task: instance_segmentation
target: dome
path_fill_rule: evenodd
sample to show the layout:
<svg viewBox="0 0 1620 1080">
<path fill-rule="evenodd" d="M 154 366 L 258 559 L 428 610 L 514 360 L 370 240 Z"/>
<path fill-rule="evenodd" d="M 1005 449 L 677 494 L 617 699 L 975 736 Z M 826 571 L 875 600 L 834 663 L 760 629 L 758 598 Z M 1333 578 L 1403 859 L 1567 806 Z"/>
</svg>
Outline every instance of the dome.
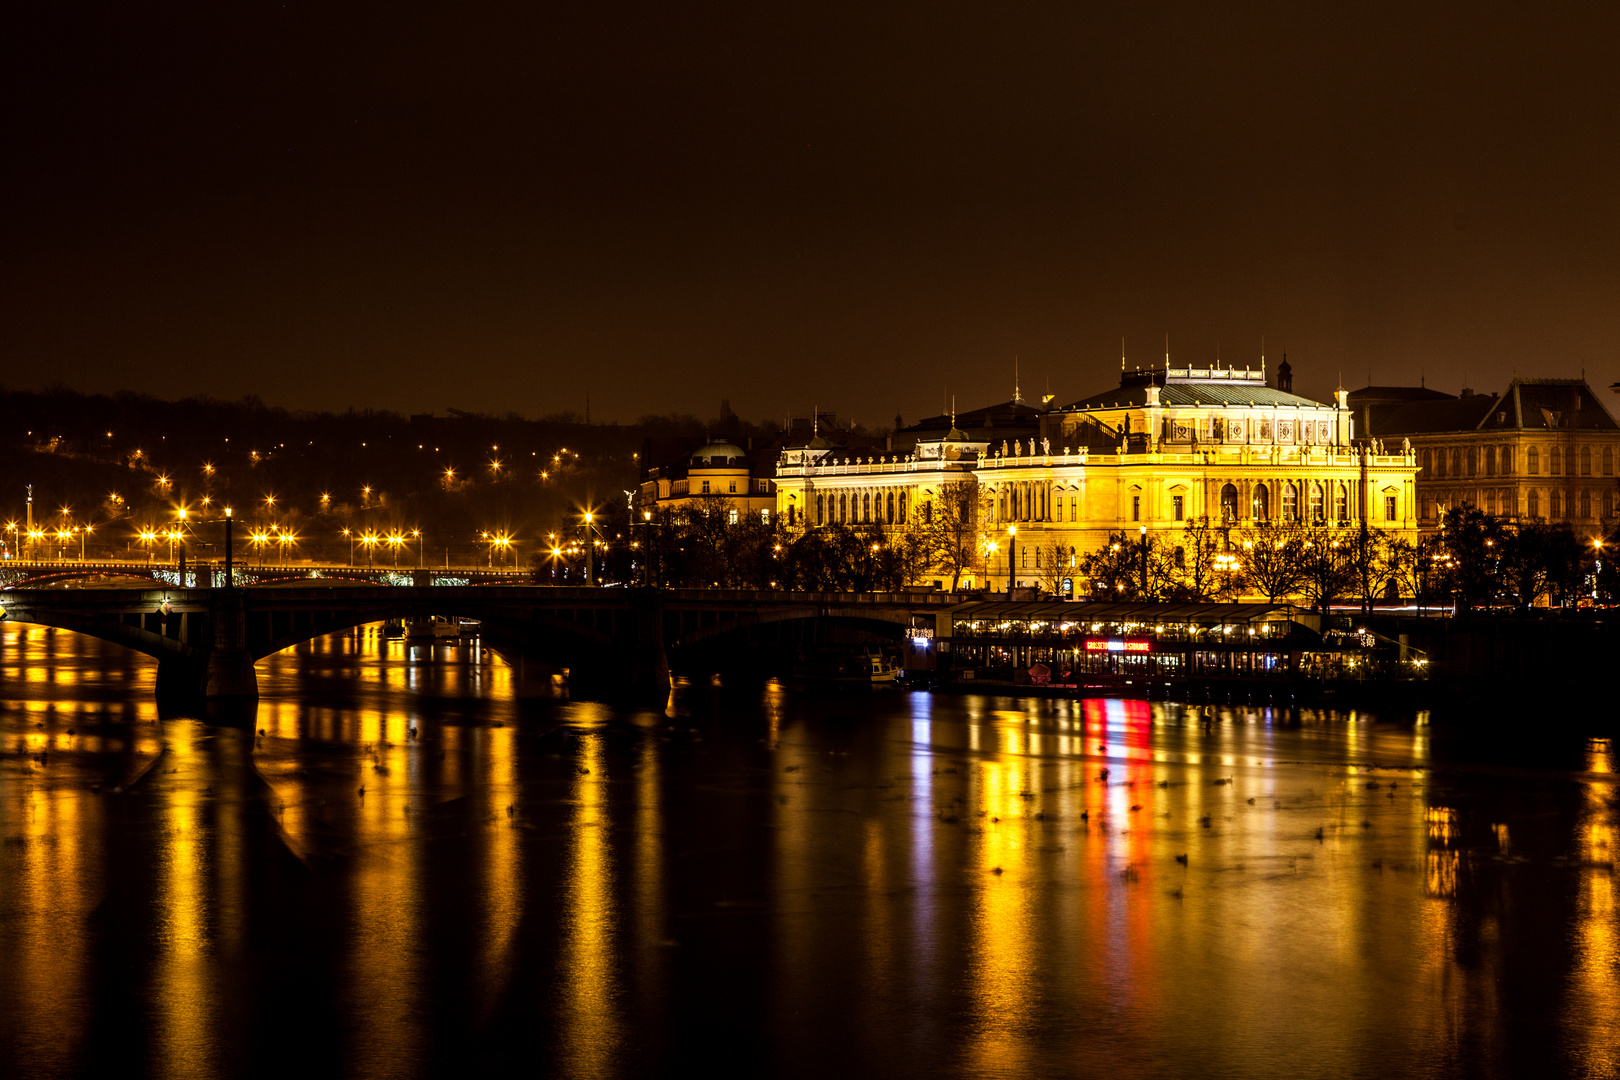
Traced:
<svg viewBox="0 0 1620 1080">
<path fill-rule="evenodd" d="M 732 459 L 741 459 L 746 461 L 747 455 L 746 451 L 732 443 L 722 440 L 714 440 L 700 447 L 689 458 L 691 467 L 724 467 L 729 465 Z"/>
</svg>

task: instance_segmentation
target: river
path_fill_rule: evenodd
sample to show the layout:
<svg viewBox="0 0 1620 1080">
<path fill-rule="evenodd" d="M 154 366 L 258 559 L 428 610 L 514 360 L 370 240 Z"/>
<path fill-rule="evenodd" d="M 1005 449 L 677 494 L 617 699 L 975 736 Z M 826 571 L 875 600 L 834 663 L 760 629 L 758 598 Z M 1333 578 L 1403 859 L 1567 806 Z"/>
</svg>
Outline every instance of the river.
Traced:
<svg viewBox="0 0 1620 1080">
<path fill-rule="evenodd" d="M 777 687 L 685 686 L 667 712 L 565 701 L 548 682 L 464 644 L 412 649 L 371 632 L 322 638 L 260 663 L 261 704 L 248 731 L 157 713 L 151 661 L 96 640 L 42 627 L 0 627 L 0 1076 L 300 1077 L 551 1076 L 1011 1077 L 1610 1076 L 1620 1072 L 1620 912 L 1615 903 L 1616 745 L 1571 718 L 1362 714 L 1099 699 L 1078 701 L 912 694 L 817 699 Z"/>
</svg>

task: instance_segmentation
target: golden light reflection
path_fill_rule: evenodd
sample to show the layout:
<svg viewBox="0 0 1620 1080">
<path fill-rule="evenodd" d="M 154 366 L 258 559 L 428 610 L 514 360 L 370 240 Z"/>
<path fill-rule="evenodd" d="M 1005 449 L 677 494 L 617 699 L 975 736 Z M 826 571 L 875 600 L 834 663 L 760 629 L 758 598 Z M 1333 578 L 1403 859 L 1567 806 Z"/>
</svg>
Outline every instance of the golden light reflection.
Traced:
<svg viewBox="0 0 1620 1080">
<path fill-rule="evenodd" d="M 27 1027 L 8 1036 L 15 1059 L 34 1075 L 71 1075 L 74 1071 L 84 1029 L 86 928 L 100 889 L 98 829 L 86 820 L 84 800 L 79 792 L 44 789 L 19 782 L 10 786 L 0 810 L 7 846 L 0 863 L 6 895 L 0 893 L 0 910 L 6 913 L 14 949 L 0 963 L 21 1001 L 49 1006 L 28 1008 Z"/>
<path fill-rule="evenodd" d="M 490 1014 L 500 994 L 509 983 L 516 961 L 513 946 L 522 915 L 524 895 L 517 819 L 520 795 L 517 773 L 515 731 L 511 728 L 488 728 L 477 732 L 485 747 L 485 765 L 481 796 L 485 802 L 487 851 L 482 863 L 485 871 L 484 926 L 480 966 L 486 977 L 487 998 L 483 1003 L 485 1016 Z"/>
<path fill-rule="evenodd" d="M 613 1076 L 622 1024 L 617 1010 L 619 987 L 613 936 L 616 915 L 613 896 L 614 874 L 608 828 L 610 824 L 603 738 L 597 731 L 580 734 L 572 794 L 574 813 L 570 823 L 570 851 L 564 907 L 561 958 L 560 1052 L 567 1074 L 578 1077 Z"/>
<path fill-rule="evenodd" d="M 423 994 L 419 934 L 423 902 L 421 844 L 412 825 L 411 771 L 418 744 L 405 738 L 403 717 L 394 717 L 394 738 L 390 738 L 389 714 L 371 708 L 359 711 L 358 725 L 370 755 L 360 763 L 359 783 L 352 793 L 344 791 L 341 805 L 353 816 L 353 831 L 363 850 L 355 875 L 354 904 L 349 920 L 352 944 L 349 952 L 354 999 L 363 1005 L 363 1018 L 355 1036 L 359 1059 L 412 1061 L 420 1057 L 423 1028 L 419 1016 Z"/>
<path fill-rule="evenodd" d="M 1023 1075 L 1031 1053 L 1027 1023 L 1034 986 L 1028 975 L 1038 953 L 1032 918 L 1026 801 L 1022 796 L 1030 784 L 1029 760 L 1009 755 L 1003 759 L 979 761 L 973 772 L 969 803 L 983 813 L 977 857 L 970 864 L 972 899 L 968 980 L 977 1016 L 968 1051 L 971 1072 L 981 1075 Z M 992 732 L 985 741 L 1008 745 L 1009 734 Z M 1010 724 L 1013 719 L 998 717 L 993 723 Z"/>
<path fill-rule="evenodd" d="M 1614 1004 L 1620 1000 L 1620 939 L 1614 877 L 1616 826 L 1616 749 L 1612 739 L 1594 739 L 1588 742 L 1585 765 L 1592 778 L 1584 786 L 1582 808 L 1575 827 L 1576 850 L 1581 865 L 1574 923 L 1575 957 L 1569 1007 L 1564 1012 L 1566 1036 L 1585 1076 L 1606 1076 L 1620 1073 L 1620 1015 Z"/>
<path fill-rule="evenodd" d="M 198 1076 L 218 1075 L 217 1049 L 213 1037 L 218 1025 L 218 995 L 210 967 L 210 954 L 215 946 L 207 914 L 207 864 L 212 853 L 207 850 L 206 807 L 197 772 L 200 739 L 206 737 L 202 725 L 191 721 L 172 721 L 165 724 L 166 760 L 174 760 L 181 771 L 166 799 L 163 828 L 159 838 L 157 903 L 154 908 L 158 964 L 155 976 L 157 1008 L 155 1022 L 159 1056 L 179 1075 Z"/>
</svg>

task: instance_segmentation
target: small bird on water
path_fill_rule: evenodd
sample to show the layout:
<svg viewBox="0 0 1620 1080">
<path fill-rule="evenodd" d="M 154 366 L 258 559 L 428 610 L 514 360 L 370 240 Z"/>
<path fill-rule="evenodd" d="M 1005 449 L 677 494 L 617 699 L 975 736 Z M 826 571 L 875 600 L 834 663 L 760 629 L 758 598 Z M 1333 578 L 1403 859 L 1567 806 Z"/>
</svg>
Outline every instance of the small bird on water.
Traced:
<svg viewBox="0 0 1620 1080">
<path fill-rule="evenodd" d="M 1175 861 L 1184 866 L 1188 866 L 1188 854 L 1184 853 L 1175 856 Z"/>
</svg>

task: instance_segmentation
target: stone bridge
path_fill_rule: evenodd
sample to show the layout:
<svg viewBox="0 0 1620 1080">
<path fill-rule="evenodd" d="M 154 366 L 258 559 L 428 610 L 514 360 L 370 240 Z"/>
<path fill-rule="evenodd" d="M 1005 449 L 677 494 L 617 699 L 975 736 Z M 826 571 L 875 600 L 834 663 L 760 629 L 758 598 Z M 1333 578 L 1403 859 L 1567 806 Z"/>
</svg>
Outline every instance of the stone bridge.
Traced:
<svg viewBox="0 0 1620 1080">
<path fill-rule="evenodd" d="M 257 697 L 254 661 L 301 642 L 363 624 L 437 616 L 480 620 L 486 636 L 530 649 L 558 665 L 601 676 L 648 700 L 667 694 L 670 652 L 721 648 L 762 627 L 795 622 L 842 623 L 898 640 L 915 615 L 931 615 L 960 601 L 955 595 L 929 592 L 863 594 L 601 588 L 463 584 L 376 586 L 367 584 L 311 583 L 306 580 L 241 588 L 16 588 L 0 590 L 0 618 L 64 628 L 121 644 L 158 659 L 158 694 L 170 697 Z"/>
<path fill-rule="evenodd" d="M 8 561 L 0 565 L 0 590 L 89 582 L 114 582 L 122 580 L 172 587 L 224 588 L 226 570 L 217 563 L 192 562 L 184 566 L 170 562 L 83 560 L 55 560 L 47 561 Z M 529 572 L 471 567 L 422 568 L 297 562 L 290 564 L 234 564 L 231 574 L 234 587 L 301 581 L 313 583 L 326 581 L 363 582 L 394 586 L 427 586 L 530 583 Z"/>
</svg>

